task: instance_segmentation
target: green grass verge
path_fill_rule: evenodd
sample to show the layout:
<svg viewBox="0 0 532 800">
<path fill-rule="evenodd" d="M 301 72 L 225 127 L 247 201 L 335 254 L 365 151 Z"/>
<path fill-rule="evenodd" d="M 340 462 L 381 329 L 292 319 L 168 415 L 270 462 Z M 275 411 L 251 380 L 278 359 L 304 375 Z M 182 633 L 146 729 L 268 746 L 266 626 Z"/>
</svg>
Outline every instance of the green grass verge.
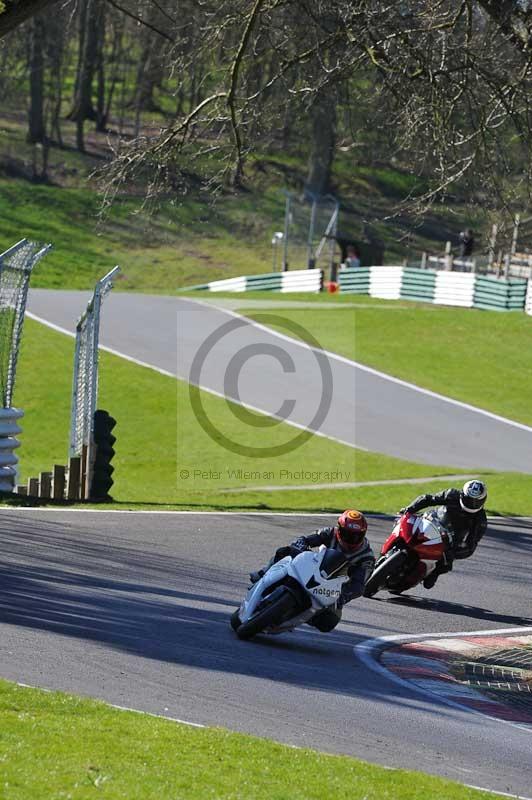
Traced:
<svg viewBox="0 0 532 800">
<path fill-rule="evenodd" d="M 203 432 L 192 413 L 186 384 L 102 352 L 100 371 L 100 406 L 110 411 L 118 420 L 113 494 L 119 507 L 336 512 L 341 507 L 357 506 L 367 511 L 393 513 L 415 495 L 431 488 L 443 488 L 449 480 L 442 476 L 462 470 L 421 465 L 353 449 L 315 436 L 295 451 L 281 458 L 259 460 L 233 455 Z M 31 320 L 26 321 L 15 392 L 15 404 L 25 410 L 19 455 L 23 480 L 67 459 L 73 341 Z M 529 475 L 484 474 L 490 485 L 490 513 L 532 515 Z M 261 430 L 241 425 L 225 401 L 202 392 L 207 413 L 225 433 L 248 445 L 260 445 Z M 435 476 L 428 484 L 374 487 L 313 489 L 290 488 L 286 491 L 257 491 L 270 485 L 299 486 L 306 484 L 416 478 Z M 267 430 L 269 445 L 292 436 L 298 431 L 283 424 Z M 181 477 L 181 470 L 189 471 L 188 477 Z M 327 477 L 324 472 L 343 473 Z M 311 475 L 298 475 L 302 470 Z"/>
<path fill-rule="evenodd" d="M 399 303 L 395 310 L 389 305 L 399 301 L 380 303 L 372 298 L 367 307 L 343 308 L 340 316 L 336 309 L 281 309 L 278 313 L 284 318 L 302 325 L 319 341 L 322 347 L 421 386 L 532 426 L 532 318 L 520 312 L 503 313 L 439 307 L 431 305 Z M 241 312 L 252 318 L 261 312 L 251 308 Z M 357 295 L 349 295 L 353 301 L 360 301 Z"/>
<path fill-rule="evenodd" d="M 315 435 L 295 450 L 285 455 L 259 459 L 229 453 L 217 439 L 212 439 L 199 425 L 192 411 L 187 384 L 103 352 L 100 361 L 100 387 L 99 404 L 117 418 L 114 497 L 123 503 L 175 503 L 232 505 L 235 501 L 246 506 L 248 497 L 226 493 L 226 489 L 257 486 L 371 480 L 444 474 L 456 471 L 449 467 L 430 467 L 354 449 Z M 25 410 L 20 458 L 23 479 L 66 460 L 70 418 L 71 373 L 73 360 L 73 340 L 31 320 L 26 320 L 15 391 L 15 404 Z M 242 424 L 234 414 L 234 405 L 202 391 L 201 396 L 208 416 L 219 430 L 232 439 L 250 447 L 281 444 L 299 434 L 299 430 L 282 423 L 274 427 L 258 428 Z M 267 496 L 258 501 L 260 507 L 274 498 Z M 311 472 L 310 477 L 302 476 L 301 471 Z M 46 363 L 46 374 L 39 366 Z"/>
<path fill-rule="evenodd" d="M 476 791 L 446 780 L 403 770 L 389 770 L 347 757 L 326 755 L 306 749 L 296 749 L 266 740 L 213 728 L 200 729 L 146 715 L 114 709 L 100 702 L 78 698 L 60 693 L 27 688 L 0 681 L 0 758 L 2 765 L 0 796 L 6 800 L 48 800 L 52 798 L 90 799 L 96 796 L 116 800 L 153 800 L 163 798 L 197 799 L 211 797 L 221 800 L 277 800 L 333 797 L 348 800 L 477 800 L 496 798 L 492 793 Z"/>
</svg>

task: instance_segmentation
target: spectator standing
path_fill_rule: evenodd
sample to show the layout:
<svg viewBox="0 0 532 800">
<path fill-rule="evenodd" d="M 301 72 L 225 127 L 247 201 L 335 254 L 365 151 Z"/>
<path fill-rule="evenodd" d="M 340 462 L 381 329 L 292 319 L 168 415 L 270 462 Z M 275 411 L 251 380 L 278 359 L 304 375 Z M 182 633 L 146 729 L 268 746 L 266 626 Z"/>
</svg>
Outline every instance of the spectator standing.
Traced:
<svg viewBox="0 0 532 800">
<path fill-rule="evenodd" d="M 361 266 L 360 257 L 359 253 L 357 249 L 354 245 L 347 245 L 345 264 L 346 268 L 357 268 Z"/>
<path fill-rule="evenodd" d="M 464 259 L 472 256 L 474 248 L 474 239 L 472 230 L 469 228 L 467 228 L 459 234 L 459 248 L 460 246 L 459 254 L 460 258 Z"/>
</svg>

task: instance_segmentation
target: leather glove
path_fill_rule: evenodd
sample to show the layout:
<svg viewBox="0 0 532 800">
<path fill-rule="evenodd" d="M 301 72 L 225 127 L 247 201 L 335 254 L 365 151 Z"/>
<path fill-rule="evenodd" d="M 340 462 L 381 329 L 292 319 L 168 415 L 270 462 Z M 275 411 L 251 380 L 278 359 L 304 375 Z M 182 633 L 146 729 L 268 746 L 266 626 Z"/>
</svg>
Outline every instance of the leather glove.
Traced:
<svg viewBox="0 0 532 800">
<path fill-rule="evenodd" d="M 305 541 L 304 537 L 300 537 L 290 544 L 290 548 L 293 553 L 298 554 L 305 551 L 307 549 L 307 545 Z"/>
</svg>

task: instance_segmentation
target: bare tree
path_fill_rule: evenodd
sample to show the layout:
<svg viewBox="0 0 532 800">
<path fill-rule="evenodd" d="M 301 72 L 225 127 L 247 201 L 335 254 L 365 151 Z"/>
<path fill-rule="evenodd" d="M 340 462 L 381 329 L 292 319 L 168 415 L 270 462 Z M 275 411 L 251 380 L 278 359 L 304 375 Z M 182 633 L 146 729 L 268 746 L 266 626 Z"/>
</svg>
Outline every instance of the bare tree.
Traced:
<svg viewBox="0 0 532 800">
<path fill-rule="evenodd" d="M 458 179 L 486 185 L 492 193 L 502 191 L 518 149 L 525 164 L 529 164 L 532 135 L 530 100 L 532 59 L 528 44 L 532 15 L 532 2 L 475 2 L 471 0 L 416 0 L 398 3 L 373 0 L 237 0 L 215 4 L 206 0 L 201 4 L 203 40 L 198 42 L 193 57 L 211 65 L 206 78 L 211 91 L 153 141 L 140 138 L 119 152 L 109 174 L 112 192 L 129 175 L 144 173 L 150 177 L 151 188 L 184 172 L 194 155 L 217 149 L 225 173 L 236 185 L 243 180 L 247 151 L 255 145 L 248 132 L 255 131 L 260 117 L 263 130 L 295 96 L 301 99 L 298 110 L 312 110 L 294 121 L 295 127 L 315 140 L 308 180 L 321 190 L 326 186 L 334 140 L 335 109 L 330 100 L 342 86 L 379 84 L 379 102 L 386 104 L 388 125 L 396 132 L 396 150 L 410 158 L 412 168 L 432 177 L 421 202 L 444 196 Z M 273 73 L 265 71 L 262 82 L 257 83 L 257 62 L 276 64 Z M 194 74 L 190 64 L 180 63 L 179 69 Z"/>
<path fill-rule="evenodd" d="M 32 19 L 30 30 L 28 67 L 29 67 L 30 101 L 28 120 L 28 132 L 27 139 L 30 144 L 44 143 L 45 139 L 44 102 L 44 55 L 46 43 L 46 28 L 44 19 L 40 14 Z"/>
</svg>

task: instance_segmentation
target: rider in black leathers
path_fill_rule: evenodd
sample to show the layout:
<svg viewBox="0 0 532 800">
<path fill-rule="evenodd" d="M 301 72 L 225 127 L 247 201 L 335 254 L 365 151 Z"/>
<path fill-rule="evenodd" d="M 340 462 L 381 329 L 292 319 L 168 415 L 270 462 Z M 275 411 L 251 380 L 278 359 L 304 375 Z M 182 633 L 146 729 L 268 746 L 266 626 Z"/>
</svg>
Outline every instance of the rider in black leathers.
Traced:
<svg viewBox="0 0 532 800">
<path fill-rule="evenodd" d="M 462 490 L 451 488 L 434 495 L 429 494 L 421 495 L 401 511 L 401 513 L 410 512 L 414 513 L 430 506 L 440 506 L 438 513 L 444 527 L 448 529 L 452 535 L 453 540 L 452 545 L 442 559 L 437 562 L 435 570 L 429 574 L 423 582 L 424 588 L 431 589 L 435 584 L 439 575 L 452 570 L 454 558 L 465 559 L 472 555 L 487 529 L 487 518 L 483 507 L 487 497 L 487 490 L 485 484 L 479 480 L 467 481 Z"/>
<path fill-rule="evenodd" d="M 324 633 L 335 628 L 341 618 L 341 609 L 347 603 L 363 594 L 365 582 L 373 570 L 375 559 L 371 546 L 365 536 L 367 529 L 367 521 L 361 512 L 354 510 L 347 510 L 339 518 L 336 526 L 322 528 L 307 536 L 301 536 L 288 546 L 278 548 L 274 556 L 265 568 L 250 573 L 250 578 L 253 584 L 262 577 L 272 564 L 289 555 L 293 557 L 306 550 L 323 545 L 335 549 L 340 549 L 350 564 L 348 572 L 349 580 L 343 584 L 340 598 L 334 607 L 325 609 L 314 616 L 308 623 Z"/>
</svg>

